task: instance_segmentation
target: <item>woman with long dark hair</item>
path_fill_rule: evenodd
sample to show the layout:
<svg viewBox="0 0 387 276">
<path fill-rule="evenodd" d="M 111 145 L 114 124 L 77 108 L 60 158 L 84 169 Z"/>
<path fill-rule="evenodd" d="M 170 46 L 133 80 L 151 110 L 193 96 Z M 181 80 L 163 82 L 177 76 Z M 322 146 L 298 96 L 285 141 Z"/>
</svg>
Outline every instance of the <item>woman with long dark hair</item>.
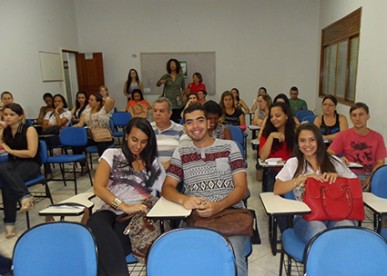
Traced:
<svg viewBox="0 0 387 276">
<path fill-rule="evenodd" d="M 326 147 L 324 143 L 323 138 L 318 128 L 312 124 L 307 123 L 301 125 L 296 132 L 295 157 L 289 159 L 281 170 L 277 175 L 273 193 L 282 195 L 292 191 L 297 200 L 302 200 L 305 189 L 304 182 L 309 178 L 314 178 L 321 181 L 335 182 L 337 177 L 356 178 L 356 175 L 352 172 L 342 163 L 340 159 L 327 153 Z M 306 243 L 313 237 L 326 229 L 341 226 L 356 226 L 355 221 L 348 220 L 336 221 L 307 221 L 301 216 L 296 216 L 293 222 L 294 231 L 298 237 Z"/>
<path fill-rule="evenodd" d="M 74 124 L 78 123 L 80 119 L 83 112 L 87 106 L 87 96 L 85 92 L 83 91 L 78 91 L 76 95 L 76 98 L 75 105 L 72 109 L 71 111 L 72 117 L 72 123 Z"/>
<path fill-rule="evenodd" d="M 292 155 L 295 138 L 295 123 L 289 107 L 286 103 L 278 102 L 271 106 L 268 117 L 260 138 L 259 151 L 259 156 L 262 161 L 264 161 L 269 158 L 280 158 L 284 161 L 288 160 Z M 273 191 L 273 187 L 275 179 L 275 175 L 278 173 L 278 169 L 274 168 L 268 171 L 267 182 L 263 184 L 266 191 Z"/>
<path fill-rule="evenodd" d="M 139 89 L 143 92 L 144 91 L 144 87 L 142 82 L 139 80 L 138 72 L 134 69 L 133 68 L 129 70 L 127 79 L 124 86 L 123 92 L 125 96 L 126 96 L 128 101 L 132 99 L 131 98 L 133 90 L 138 89 Z"/>
<path fill-rule="evenodd" d="M 94 192 L 102 201 L 101 209 L 91 216 L 88 223 L 96 239 L 99 256 L 99 275 L 128 275 L 127 265 L 124 257 L 131 252 L 131 245 L 128 236 L 123 234 L 124 230 L 128 224 L 128 220 L 124 221 L 117 220 L 117 217 L 123 214 L 133 215 L 140 212 L 144 213 L 148 212 L 148 207 L 141 203 L 146 198 L 160 191 L 165 177 L 165 172 L 162 165 L 157 157 L 157 148 L 156 137 L 150 124 L 146 119 L 140 118 L 133 118 L 125 128 L 125 141 L 120 149 L 107 149 L 102 156 L 96 171 L 94 183 Z"/>
<path fill-rule="evenodd" d="M 171 118 L 174 122 L 179 123 L 181 118 L 180 114 L 184 106 L 185 90 L 185 82 L 180 63 L 177 59 L 169 59 L 166 65 L 167 74 L 164 74 L 156 84 L 158 87 L 164 84 L 163 96 L 169 99 L 172 104 L 172 113 Z"/>
<path fill-rule="evenodd" d="M 87 126 L 90 128 L 105 128 L 110 130 L 110 126 L 109 122 L 110 118 L 110 112 L 114 107 L 114 100 L 109 97 L 103 99 L 101 94 L 97 92 L 89 97 L 88 103 L 90 108 L 85 109 L 81 117 L 79 122 L 73 127 L 80 127 Z M 101 156 L 104 151 L 111 145 L 113 141 L 101 142 L 97 142 L 89 139 L 88 145 L 96 144 L 98 151 L 98 155 Z M 74 148 L 76 153 L 82 152 L 84 149 Z"/>
<path fill-rule="evenodd" d="M 3 113 L 4 121 L 0 121 L 0 129 L 3 129 L 2 142 L 1 146 L 8 154 L 8 159 L 5 163 L 0 163 L 0 179 L 2 183 L 2 191 L 4 211 L 5 235 L 8 240 L 16 236 L 16 227 L 15 227 L 17 207 L 17 201 L 21 200 L 21 206 L 20 211 L 25 212 L 34 205 L 34 198 L 23 183 L 40 175 L 40 160 L 38 150 L 38 145 L 39 141 L 37 132 L 34 127 L 23 124 L 24 113 L 23 109 L 19 104 L 11 103 L 4 106 Z"/>
</svg>

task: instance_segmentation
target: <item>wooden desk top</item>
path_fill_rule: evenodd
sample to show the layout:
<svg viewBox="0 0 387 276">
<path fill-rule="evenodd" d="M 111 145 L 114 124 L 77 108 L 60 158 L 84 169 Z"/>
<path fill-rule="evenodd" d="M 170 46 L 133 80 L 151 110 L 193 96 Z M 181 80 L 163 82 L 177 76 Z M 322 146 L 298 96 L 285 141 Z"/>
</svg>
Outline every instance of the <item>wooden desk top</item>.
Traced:
<svg viewBox="0 0 387 276">
<path fill-rule="evenodd" d="M 156 203 L 150 211 L 148 212 L 147 217 L 151 218 L 162 219 L 182 218 L 186 218 L 187 217 L 191 214 L 192 210 L 186 209 L 181 205 L 168 200 L 162 197 L 156 202 Z"/>
<path fill-rule="evenodd" d="M 310 213 L 311 210 L 304 202 L 300 201 L 282 198 L 280 195 L 276 195 L 272 192 L 264 192 L 260 194 L 260 198 L 262 202 L 266 212 L 269 215 L 304 214 Z"/>
</svg>

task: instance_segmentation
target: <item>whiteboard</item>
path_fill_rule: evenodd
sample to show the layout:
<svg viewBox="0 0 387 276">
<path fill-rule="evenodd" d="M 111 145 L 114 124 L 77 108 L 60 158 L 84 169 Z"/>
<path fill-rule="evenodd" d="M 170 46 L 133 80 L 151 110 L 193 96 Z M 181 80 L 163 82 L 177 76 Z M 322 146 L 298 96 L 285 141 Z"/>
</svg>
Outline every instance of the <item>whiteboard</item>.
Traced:
<svg viewBox="0 0 387 276">
<path fill-rule="evenodd" d="M 192 82 L 192 74 L 196 72 L 200 72 L 203 78 L 203 82 L 206 86 L 207 92 L 210 95 L 216 95 L 215 79 L 216 81 L 215 74 L 215 52 L 202 52 L 166 53 L 144 52 L 140 53 L 141 65 L 141 80 L 144 85 L 144 94 L 153 95 L 161 95 L 163 91 L 163 86 L 157 87 L 156 84 L 161 77 L 163 75 L 167 73 L 166 68 L 166 64 L 170 58 L 174 58 L 181 62 L 186 62 L 187 76 L 185 78 L 185 86 Z"/>
<path fill-rule="evenodd" d="M 61 61 L 59 53 L 39 52 L 39 56 L 41 69 L 42 77 L 43 82 L 56 81 L 63 81 L 63 75 L 62 70 Z"/>
</svg>

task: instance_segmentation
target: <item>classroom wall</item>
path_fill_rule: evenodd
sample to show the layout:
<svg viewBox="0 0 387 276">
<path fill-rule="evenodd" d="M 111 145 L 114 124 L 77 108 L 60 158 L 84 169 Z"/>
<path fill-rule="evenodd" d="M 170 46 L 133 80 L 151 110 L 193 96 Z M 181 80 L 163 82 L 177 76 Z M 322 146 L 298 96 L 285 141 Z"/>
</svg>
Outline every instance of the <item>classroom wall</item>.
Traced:
<svg viewBox="0 0 387 276">
<path fill-rule="evenodd" d="M 76 20 L 74 9 L 74 3 L 71 1 L 53 0 L 0 0 L 0 32 L 1 36 L 0 51 L 0 92 L 7 90 L 12 92 L 16 102 L 20 103 L 24 108 L 28 117 L 37 117 L 39 109 L 44 103 L 41 96 L 48 91 L 52 93 L 63 93 L 62 82 L 43 82 L 40 68 L 39 51 L 52 52 L 58 53 L 60 46 L 71 48 L 78 48 Z"/>
<path fill-rule="evenodd" d="M 259 86 L 265 86 L 273 97 L 279 92 L 288 93 L 291 86 L 295 85 L 299 87 L 301 97 L 307 100 L 313 110 L 317 91 L 318 47 L 319 33 L 318 28 L 319 0 L 246 0 L 242 1 L 234 0 L 164 0 L 160 1 L 122 0 L 107 1 L 103 0 L 74 0 L 77 20 L 79 45 L 81 50 L 93 52 L 102 51 L 104 56 L 105 81 L 112 95 L 116 98 L 119 109 L 124 108 L 125 102 L 122 92 L 129 68 L 133 67 L 140 71 L 140 52 L 179 52 L 216 51 L 216 93 L 215 100 L 219 100 L 222 92 L 233 87 L 239 88 L 242 98 L 251 106 Z M 156 97 L 148 97 L 152 102 Z"/>
<path fill-rule="evenodd" d="M 323 0 L 320 5 L 320 30 L 362 6 L 362 11 L 359 52 L 359 59 L 356 90 L 356 101 L 366 102 L 370 109 L 371 118 L 369 122 L 369 127 L 381 133 L 387 142 L 387 125 L 383 123 L 387 115 L 386 109 L 387 99 L 386 87 L 387 87 L 386 69 L 387 59 L 387 25 L 385 13 L 387 10 L 387 1 L 381 0 L 375 0 L 371 1 L 363 0 Z M 349 106 L 339 105 L 338 110 L 349 117 Z M 316 106 L 321 106 L 321 99 L 317 98 Z"/>
</svg>

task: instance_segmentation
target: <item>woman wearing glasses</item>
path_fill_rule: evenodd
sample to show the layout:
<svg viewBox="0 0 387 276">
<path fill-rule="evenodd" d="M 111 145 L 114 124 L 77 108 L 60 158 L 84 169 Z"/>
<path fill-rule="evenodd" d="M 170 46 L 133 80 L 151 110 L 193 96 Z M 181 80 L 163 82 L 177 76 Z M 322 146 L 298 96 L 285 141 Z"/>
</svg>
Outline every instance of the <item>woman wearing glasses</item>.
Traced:
<svg viewBox="0 0 387 276">
<path fill-rule="evenodd" d="M 323 114 L 316 117 L 314 121 L 314 125 L 315 125 L 319 128 L 322 135 L 325 141 L 332 142 L 338 133 L 347 129 L 348 129 L 348 123 L 347 118 L 343 115 L 337 113 L 336 109 L 337 103 L 337 99 L 332 95 L 328 95 L 323 98 L 322 104 L 322 108 Z"/>
</svg>

